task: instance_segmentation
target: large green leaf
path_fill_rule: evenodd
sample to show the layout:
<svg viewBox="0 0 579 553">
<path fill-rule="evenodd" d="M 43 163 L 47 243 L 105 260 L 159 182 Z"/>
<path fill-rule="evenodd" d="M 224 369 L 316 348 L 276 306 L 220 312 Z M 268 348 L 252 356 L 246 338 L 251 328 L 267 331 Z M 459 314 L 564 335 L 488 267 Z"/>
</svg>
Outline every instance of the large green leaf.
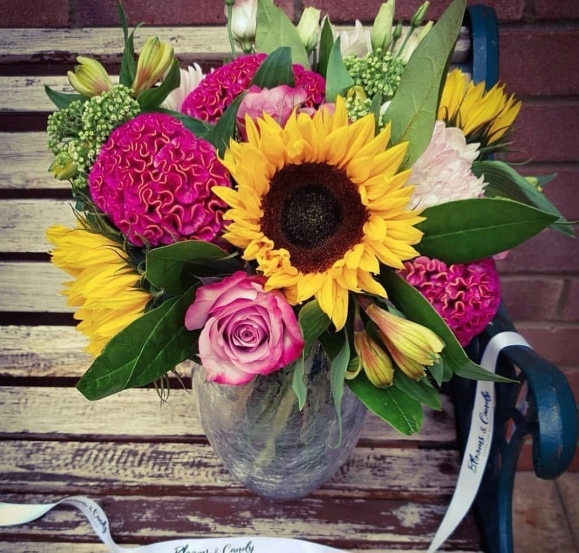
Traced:
<svg viewBox="0 0 579 553">
<path fill-rule="evenodd" d="M 258 0 L 256 37 L 255 41 L 256 51 L 261 52 L 270 53 L 274 51 L 279 47 L 286 46 L 291 48 L 293 62 L 301 65 L 309 69 L 310 64 L 306 50 L 293 23 L 282 10 L 273 4 L 272 0 Z"/>
<path fill-rule="evenodd" d="M 410 397 L 394 386 L 384 389 L 376 388 L 362 371 L 355 379 L 346 381 L 350 388 L 367 408 L 398 431 L 405 435 L 411 435 L 419 430 L 422 426 L 424 416 L 421 403 Z"/>
<path fill-rule="evenodd" d="M 350 351 L 347 334 L 343 332 L 344 341 L 338 354 L 332 359 L 331 366 L 330 385 L 337 417 L 339 430 L 339 440 L 337 446 L 341 442 L 342 436 L 341 400 L 342 400 L 346 373 L 350 358 Z"/>
<path fill-rule="evenodd" d="M 549 227 L 574 238 L 575 234 L 571 225 L 554 205 L 525 178 L 509 165 L 500 161 L 473 162 L 472 170 L 477 177 L 484 176 L 484 180 L 488 183 L 484 191 L 486 197 L 506 197 L 524 204 L 529 205 L 556 216 L 557 220 Z"/>
<path fill-rule="evenodd" d="M 427 147 L 430 141 L 436 118 L 439 99 L 447 70 L 448 63 L 458 37 L 463 20 L 466 0 L 454 0 L 438 21 L 416 48 L 405 69 L 398 89 L 385 115 L 385 120 L 392 122 L 392 142 L 396 144 L 405 141 L 409 142 L 405 163 L 407 167 L 411 166 Z"/>
<path fill-rule="evenodd" d="M 135 78 L 137 65 L 135 60 L 134 43 L 134 33 L 143 23 L 138 24 L 133 31 L 129 34 L 128 29 L 128 25 L 125 13 L 121 3 L 119 0 L 118 5 L 118 13 L 120 22 L 123 32 L 125 44 L 122 56 L 119 78 L 119 83 L 130 88 Z"/>
<path fill-rule="evenodd" d="M 270 54 L 259 67 L 252 80 L 252 84 L 262 88 L 272 89 L 278 86 L 285 85 L 292 87 L 296 86 L 292 66 L 291 49 L 288 47 L 280 47 Z"/>
<path fill-rule="evenodd" d="M 153 249 L 148 252 L 146 260 L 146 279 L 156 287 L 175 295 L 180 295 L 191 287 L 201 277 L 232 273 L 236 270 L 241 270 L 242 266 L 238 261 L 216 245 L 204 241 L 188 240 Z"/>
<path fill-rule="evenodd" d="M 78 390 L 89 400 L 97 400 L 121 391 L 130 387 L 141 386 L 156 380 L 188 357 L 193 350 L 193 346 L 196 342 L 196 333 L 187 331 L 183 324 L 185 312 L 195 296 L 193 288 L 179 298 L 175 298 L 164 303 L 159 307 L 141 316 L 111 339 L 102 352 L 94 361 L 77 385 Z"/>
<path fill-rule="evenodd" d="M 300 310 L 298 319 L 305 342 L 304 351 L 308 351 L 312 344 L 321 334 L 327 330 L 331 322 L 327 315 L 320 307 L 317 300 L 312 300 L 303 306 Z"/>
<path fill-rule="evenodd" d="M 180 86 L 180 71 L 178 59 L 174 59 L 167 75 L 163 80 L 160 85 L 154 87 L 143 91 L 138 95 L 137 100 L 142 110 L 149 110 L 158 108 L 171 92 Z"/>
<path fill-rule="evenodd" d="M 47 85 L 45 85 L 45 92 L 49 98 L 58 109 L 63 109 L 68 107 L 72 102 L 77 101 L 85 101 L 89 99 L 81 94 L 69 93 L 64 93 L 56 91 L 52 89 Z"/>
<path fill-rule="evenodd" d="M 234 101 L 230 104 L 216 124 L 209 132 L 206 136 L 206 138 L 217 150 L 220 156 L 223 156 L 225 151 L 229 146 L 229 142 L 234 135 L 236 127 L 236 119 L 239 106 L 245 95 L 245 92 L 236 97 Z"/>
<path fill-rule="evenodd" d="M 471 379 L 504 382 L 512 381 L 490 372 L 471 361 L 468 357 L 450 329 L 422 294 L 392 270 L 383 268 L 378 278 L 387 290 L 389 298 L 405 315 L 408 319 L 424 326 L 435 332 L 445 344 L 441 354 L 445 368 L 451 369 L 453 373 Z"/>
<path fill-rule="evenodd" d="M 348 89 L 354 85 L 354 81 L 345 68 L 341 54 L 340 37 L 334 43 L 330 52 L 328 62 L 326 76 L 326 102 L 335 102 L 337 95 L 344 96 Z"/>
<path fill-rule="evenodd" d="M 206 139 L 213 128 L 213 125 L 203 121 L 184 114 L 161 108 L 157 108 L 152 110 L 142 110 L 146 112 L 151 111 L 166 114 L 182 122 L 183 126 L 191 132 L 197 137 Z"/>
<path fill-rule="evenodd" d="M 319 54 L 317 72 L 326 79 L 330 53 L 334 44 L 334 39 L 329 17 L 325 17 L 323 21 L 319 47 Z"/>
<path fill-rule="evenodd" d="M 511 200 L 495 198 L 478 198 L 444 203 L 428 208 L 422 213 L 427 219 L 416 226 L 425 233 L 416 248 L 421 254 L 450 263 L 465 263 L 481 259 L 510 249 L 522 243 L 546 228 L 557 220 L 557 216 Z"/>
<path fill-rule="evenodd" d="M 409 397 L 416 400 L 425 405 L 435 410 L 440 410 L 442 406 L 441 402 L 440 393 L 433 387 L 423 380 L 418 381 L 410 378 L 400 370 L 395 371 L 393 385 Z"/>
</svg>

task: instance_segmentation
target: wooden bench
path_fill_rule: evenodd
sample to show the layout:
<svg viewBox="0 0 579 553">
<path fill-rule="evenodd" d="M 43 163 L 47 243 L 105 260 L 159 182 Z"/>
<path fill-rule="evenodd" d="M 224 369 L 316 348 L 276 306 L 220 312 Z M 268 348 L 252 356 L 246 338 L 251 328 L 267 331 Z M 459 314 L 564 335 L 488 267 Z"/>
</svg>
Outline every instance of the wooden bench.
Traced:
<svg viewBox="0 0 579 553">
<path fill-rule="evenodd" d="M 69 184 L 52 179 L 47 170 L 52 158 L 46 146 L 46 117 L 54 109 L 44 93 L 45 83 L 58 90 L 71 90 L 65 76 L 79 54 L 98 58 L 112 71 L 118 68 L 122 42 L 121 29 L 3 29 L 0 38 L 0 279 L 0 502 L 52 502 L 68 495 L 87 494 L 107 511 L 114 539 L 121 544 L 144 544 L 181 537 L 260 535 L 301 538 L 353 551 L 426 551 L 446 510 L 456 484 L 470 400 L 460 389 L 456 403 L 448 395 L 441 412 L 428 412 L 422 433 L 405 439 L 375 418 L 370 418 L 355 453 L 330 483 L 302 501 L 275 504 L 255 497 L 232 480 L 206 442 L 191 394 L 176 385 L 167 404 L 161 405 L 153 388 L 131 390 L 95 403 L 88 402 L 73 387 L 89 364 L 82 336 L 75 331 L 72 313 L 59 293 L 65 275 L 50 265 L 44 231 L 51 223 L 71 224 L 74 220 L 69 201 Z M 501 435 L 496 439 L 494 459 L 480 495 L 483 519 L 472 511 L 444 546 L 443 550 L 512 552 L 510 522 L 511 488 L 522 433 L 535 435 L 539 476 L 553 478 L 565 469 L 572 457 L 576 441 L 575 404 L 563 376 L 552 366 L 545 370 L 532 358 L 527 378 L 531 402 L 527 418 L 512 413 L 519 387 L 500 388 L 500 399 L 509 409 L 498 416 Z M 105 551 L 79 513 L 63 506 L 35 523 L 0 529 L 0 553 L 95 553 Z M 455 51 L 454 62 L 471 68 L 474 80 L 496 81 L 496 22 L 493 11 L 473 8 Z M 183 64 L 195 61 L 210 64 L 222 59 L 229 49 L 223 28 L 145 28 L 137 33 L 137 50 L 147 36 L 156 35 L 171 43 Z M 522 367 L 531 354 L 517 348 L 508 349 L 509 359 Z M 520 424 L 509 446 L 505 440 L 506 420 L 515 416 Z M 509 321 L 500 317 L 488 328 L 491 334 Z M 478 356 L 488 336 L 473 345 L 472 356 Z M 455 381 L 457 389 L 472 383 Z M 504 357 L 505 373 L 513 370 Z"/>
</svg>

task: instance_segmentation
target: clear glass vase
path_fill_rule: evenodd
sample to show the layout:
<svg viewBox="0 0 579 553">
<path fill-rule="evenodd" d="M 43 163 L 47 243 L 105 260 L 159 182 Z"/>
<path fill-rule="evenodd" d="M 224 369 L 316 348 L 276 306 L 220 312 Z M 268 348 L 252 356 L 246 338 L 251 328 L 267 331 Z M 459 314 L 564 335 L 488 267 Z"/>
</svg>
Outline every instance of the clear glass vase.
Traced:
<svg viewBox="0 0 579 553">
<path fill-rule="evenodd" d="M 276 500 L 288 500 L 306 496 L 332 477 L 346 460 L 356 445 L 367 415 L 367 409 L 345 385 L 341 405 L 341 432 L 330 384 L 330 361 L 321 347 L 315 345 L 305 360 L 305 375 L 308 391 L 304 407 L 300 411 L 296 396 L 292 389 L 293 365 L 266 376 L 259 376 L 246 386 L 231 386 L 206 382 L 203 368 L 197 365 L 193 369 L 193 387 L 197 394 L 197 402 L 203 427 L 210 444 L 233 476 L 246 487 L 261 496 Z"/>
</svg>

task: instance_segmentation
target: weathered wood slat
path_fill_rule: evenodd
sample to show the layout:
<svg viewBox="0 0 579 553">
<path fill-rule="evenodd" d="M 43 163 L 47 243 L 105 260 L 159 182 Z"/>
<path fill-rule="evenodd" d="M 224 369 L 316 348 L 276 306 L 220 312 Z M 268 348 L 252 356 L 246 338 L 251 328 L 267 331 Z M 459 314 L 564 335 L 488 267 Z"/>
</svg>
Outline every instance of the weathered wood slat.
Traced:
<svg viewBox="0 0 579 553">
<path fill-rule="evenodd" d="M 123 36 L 120 27 L 93 29 L 89 28 L 75 29 L 2 29 L 0 36 L 0 63 L 35 63 L 39 64 L 59 62 L 73 63 L 77 55 L 89 55 L 105 61 L 118 61 L 123 48 Z M 145 27 L 136 32 L 135 41 L 135 49 L 139 50 L 148 36 L 157 36 L 171 44 L 177 56 L 196 54 L 217 59 L 221 59 L 231 54 L 225 26 L 209 27 Z M 464 55 L 470 48 L 470 31 L 463 26 L 453 58 L 453 63 L 461 63 L 464 59 Z M 353 26 L 336 26 L 339 31 L 353 30 Z"/>
<path fill-rule="evenodd" d="M 81 494 L 94 493 L 141 494 L 148 495 L 147 491 L 161 487 L 164 493 L 175 495 L 190 495 L 219 493 L 248 495 L 247 490 L 233 479 L 208 444 L 188 443 L 116 443 L 101 441 L 94 443 L 71 441 L 38 441 L 2 440 L 0 444 L 0 456 L 3 462 L 4 493 L 26 493 Z M 376 448 L 358 447 L 330 482 L 312 496 L 393 498 L 450 497 L 455 487 L 459 464 L 459 452 L 455 450 L 441 450 L 397 448 L 392 447 Z M 425 466 L 431 467 L 430 473 L 420 469 Z"/>
<path fill-rule="evenodd" d="M 168 402 L 161 405 L 154 389 L 132 389 L 95 402 L 90 402 L 73 388 L 59 387 L 28 387 L 4 386 L 0 389 L 0 437 L 7 438 L 29 434 L 35 436 L 46 435 L 51 438 L 82 436 L 92 436 L 91 440 L 102 439 L 129 439 L 142 441 L 162 439 L 172 441 L 195 438 L 204 435 L 195 403 L 195 395 L 185 390 L 172 390 Z M 369 416 L 361 438 L 370 441 L 377 446 L 387 442 L 415 442 L 448 444 L 456 441 L 452 404 L 444 397 L 443 411 L 439 412 L 425 411 L 425 423 L 420 433 L 409 437 L 402 436 L 373 415 Z"/>
<path fill-rule="evenodd" d="M 2 282 L 0 289 L 0 311 L 29 312 L 69 313 L 75 310 L 66 305 L 66 299 L 61 293 L 63 289 L 63 282 L 67 280 L 67 274 L 48 262 L 15 262 L 0 262 L 0 278 Z"/>
<path fill-rule="evenodd" d="M 0 165 L 0 189 L 70 189 L 70 183 L 66 181 L 60 181 L 54 178 L 49 174 L 48 169 L 53 160 L 52 154 L 47 147 L 47 134 L 43 132 L 24 132 L 20 133 L 0 133 L 0 157 L 3 161 Z"/>
<path fill-rule="evenodd" d="M 306 539 L 340 548 L 387 548 L 422 549 L 430 543 L 447 507 L 447 502 L 431 500 L 421 503 L 405 500 L 306 498 L 299 501 L 276 503 L 252 496 L 246 497 L 211 496 L 197 497 L 162 495 L 157 497 L 108 495 L 102 499 L 92 495 L 107 513 L 114 538 L 119 542 L 148 543 L 185 536 L 194 537 L 223 537 L 241 535 L 259 535 Z M 20 540 L 34 538 L 53 541 L 82 540 L 92 535 L 92 531 L 79 515 L 70 508 L 62 507 L 46 515 L 42 520 L 33 522 L 15 531 L 8 528 L 0 528 L 0 540 L 14 536 Z M 478 551 L 477 537 L 472 533 L 472 519 L 469 515 L 448 541 L 448 549 L 460 549 Z M 4 501 L 47 502 L 62 496 L 15 495 L 5 494 Z"/>
<path fill-rule="evenodd" d="M 31 200 L 11 200 L 7 199 L 0 202 L 0 218 L 2 230 L 0 234 L 0 252 L 47 252 L 51 247 L 46 238 L 46 229 L 52 225 L 63 225 L 71 227 L 75 227 L 76 219 L 73 209 L 72 202 L 64 200 L 37 199 Z"/>
</svg>

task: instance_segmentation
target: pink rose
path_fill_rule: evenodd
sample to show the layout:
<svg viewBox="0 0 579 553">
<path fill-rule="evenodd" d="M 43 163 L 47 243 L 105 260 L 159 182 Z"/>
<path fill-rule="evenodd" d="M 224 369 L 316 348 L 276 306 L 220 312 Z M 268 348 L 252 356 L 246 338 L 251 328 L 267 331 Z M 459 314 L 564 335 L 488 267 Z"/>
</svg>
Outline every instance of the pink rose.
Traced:
<svg viewBox="0 0 579 553">
<path fill-rule="evenodd" d="M 305 89 L 300 87 L 293 88 L 286 85 L 279 86 L 272 89 L 260 88 L 254 84 L 249 89 L 242 101 L 237 112 L 237 124 L 244 140 L 247 140 L 245 117 L 247 114 L 254 121 L 259 117 L 266 113 L 272 117 L 283 127 L 294 109 L 306 101 L 308 95 Z"/>
<path fill-rule="evenodd" d="M 243 272 L 237 272 L 221 282 L 200 287 L 193 303 L 188 309 L 185 316 L 185 327 L 189 330 L 202 329 L 199 340 L 199 355 L 208 381 L 232 385 L 246 384 L 259 374 L 264 375 L 280 369 L 296 360 L 303 350 L 304 342 L 295 314 L 280 291 L 264 292 L 265 277 L 250 276 Z"/>
</svg>

